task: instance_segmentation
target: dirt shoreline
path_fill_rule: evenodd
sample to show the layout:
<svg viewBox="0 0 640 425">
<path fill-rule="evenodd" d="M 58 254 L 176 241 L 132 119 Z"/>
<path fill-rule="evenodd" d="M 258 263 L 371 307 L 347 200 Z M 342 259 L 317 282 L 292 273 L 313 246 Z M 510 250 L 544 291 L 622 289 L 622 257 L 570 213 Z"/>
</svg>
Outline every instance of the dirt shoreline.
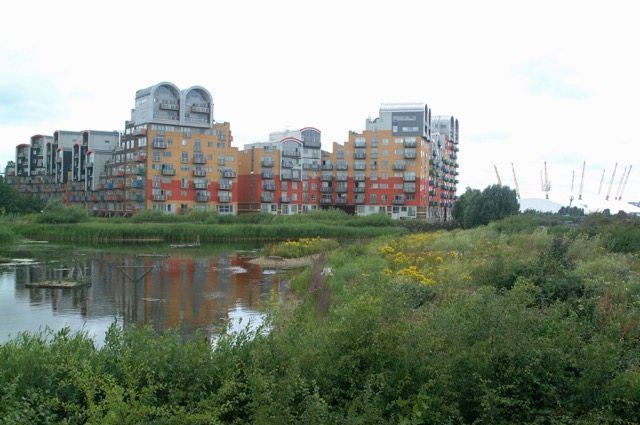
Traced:
<svg viewBox="0 0 640 425">
<path fill-rule="evenodd" d="M 264 256 L 251 259 L 249 263 L 265 268 L 282 269 L 288 269 L 305 267 L 310 266 L 319 258 L 320 254 L 313 254 L 313 255 L 297 258 L 293 258 L 289 259 L 275 256 Z"/>
</svg>

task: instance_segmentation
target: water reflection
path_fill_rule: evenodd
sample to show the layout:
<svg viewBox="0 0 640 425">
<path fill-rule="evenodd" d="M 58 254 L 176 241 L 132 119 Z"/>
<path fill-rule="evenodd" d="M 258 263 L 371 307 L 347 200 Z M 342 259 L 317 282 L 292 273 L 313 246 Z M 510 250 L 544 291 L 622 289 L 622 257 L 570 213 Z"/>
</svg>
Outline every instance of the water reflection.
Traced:
<svg viewBox="0 0 640 425">
<path fill-rule="evenodd" d="M 176 327 L 184 337 L 192 335 L 195 329 L 204 329 L 209 333 L 217 333 L 227 324 L 237 331 L 251 320 L 254 324 L 262 319 L 260 310 L 274 294 L 283 296 L 285 283 L 280 274 L 264 274 L 259 266 L 250 265 L 247 258 L 235 253 L 197 254 L 179 253 L 166 257 L 146 257 L 107 251 L 98 251 L 82 255 L 60 254 L 58 258 L 48 258 L 37 265 L 0 267 L 0 342 L 21 331 L 33 331 L 46 326 L 57 329 L 67 325 L 75 329 L 84 329 L 101 342 L 109 325 L 116 319 L 126 327 L 135 324 L 151 324 L 157 331 Z M 91 285 L 72 289 L 30 288 L 27 284 L 55 279 L 56 273 L 70 269 L 72 263 L 90 277 Z"/>
</svg>

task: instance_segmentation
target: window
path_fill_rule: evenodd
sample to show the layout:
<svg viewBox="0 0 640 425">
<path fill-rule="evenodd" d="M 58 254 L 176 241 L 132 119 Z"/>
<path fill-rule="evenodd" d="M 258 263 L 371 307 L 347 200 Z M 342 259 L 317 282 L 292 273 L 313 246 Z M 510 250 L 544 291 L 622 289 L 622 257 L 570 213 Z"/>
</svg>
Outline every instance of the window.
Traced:
<svg viewBox="0 0 640 425">
<path fill-rule="evenodd" d="M 188 152 L 184 151 L 182 152 L 181 153 L 181 162 L 184 163 L 188 163 L 189 159 L 188 158 Z"/>
<path fill-rule="evenodd" d="M 370 203 L 375 204 L 377 201 L 377 195 L 375 194 L 370 194 Z"/>
<path fill-rule="evenodd" d="M 153 161 L 155 162 L 159 162 L 160 160 L 160 151 L 153 151 Z"/>
<path fill-rule="evenodd" d="M 187 146 L 187 139 L 183 139 L 182 142 L 182 146 Z"/>
<path fill-rule="evenodd" d="M 164 157 L 171 157 L 172 152 L 168 151 L 164 151 L 163 154 Z"/>
</svg>

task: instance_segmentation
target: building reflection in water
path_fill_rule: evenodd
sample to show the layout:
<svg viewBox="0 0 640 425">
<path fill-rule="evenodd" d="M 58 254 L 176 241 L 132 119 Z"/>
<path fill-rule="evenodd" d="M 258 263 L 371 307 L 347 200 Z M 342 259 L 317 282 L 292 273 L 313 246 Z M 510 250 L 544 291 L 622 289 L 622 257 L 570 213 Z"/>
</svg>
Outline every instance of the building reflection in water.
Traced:
<svg viewBox="0 0 640 425">
<path fill-rule="evenodd" d="M 133 324 L 151 324 L 157 331 L 177 327 L 183 335 L 189 335 L 196 329 L 204 329 L 208 332 L 217 332 L 225 326 L 230 318 L 240 318 L 244 320 L 260 318 L 259 312 L 274 293 L 281 295 L 285 289 L 284 281 L 279 274 L 263 274 L 260 267 L 249 264 L 247 259 L 235 254 L 218 254 L 211 256 L 192 256 L 182 253 L 168 257 L 145 257 L 103 251 L 82 256 L 76 260 L 91 278 L 91 285 L 83 288 L 71 289 L 39 289 L 26 287 L 25 283 L 49 279 L 54 268 L 68 267 L 63 261 L 15 268 L 15 299 L 39 310 L 36 320 L 47 320 L 42 307 L 50 306 L 51 315 L 80 316 L 84 322 L 102 318 L 121 321 L 126 326 Z M 35 320 L 26 314 L 24 320 Z M 22 329 L 13 329 L 14 335 Z M 49 323 L 39 323 L 43 327 Z"/>
</svg>

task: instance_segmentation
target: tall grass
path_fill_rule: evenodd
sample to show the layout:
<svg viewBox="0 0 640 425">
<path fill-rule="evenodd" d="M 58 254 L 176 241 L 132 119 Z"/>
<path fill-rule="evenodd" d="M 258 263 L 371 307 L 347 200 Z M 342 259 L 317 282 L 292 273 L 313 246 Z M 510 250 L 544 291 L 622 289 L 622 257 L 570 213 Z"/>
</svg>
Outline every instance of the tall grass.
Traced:
<svg viewBox="0 0 640 425">
<path fill-rule="evenodd" d="M 2 223 L 0 223 L 0 244 L 6 244 L 12 242 L 16 237 L 15 233 L 7 226 Z"/>
</svg>

